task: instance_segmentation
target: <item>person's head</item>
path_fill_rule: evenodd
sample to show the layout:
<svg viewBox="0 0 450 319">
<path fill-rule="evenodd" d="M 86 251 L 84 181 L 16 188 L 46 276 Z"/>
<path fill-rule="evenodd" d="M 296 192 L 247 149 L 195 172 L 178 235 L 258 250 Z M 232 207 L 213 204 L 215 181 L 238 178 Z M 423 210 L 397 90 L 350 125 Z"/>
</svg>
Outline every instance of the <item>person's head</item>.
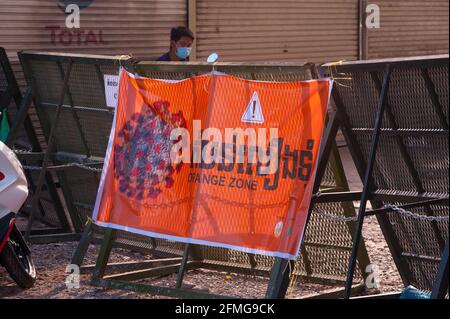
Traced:
<svg viewBox="0 0 450 319">
<path fill-rule="evenodd" d="M 194 40 L 194 36 L 192 31 L 185 27 L 178 27 L 172 28 L 170 38 L 170 51 L 180 59 L 185 59 L 189 56 L 191 49 L 192 44 Z"/>
</svg>

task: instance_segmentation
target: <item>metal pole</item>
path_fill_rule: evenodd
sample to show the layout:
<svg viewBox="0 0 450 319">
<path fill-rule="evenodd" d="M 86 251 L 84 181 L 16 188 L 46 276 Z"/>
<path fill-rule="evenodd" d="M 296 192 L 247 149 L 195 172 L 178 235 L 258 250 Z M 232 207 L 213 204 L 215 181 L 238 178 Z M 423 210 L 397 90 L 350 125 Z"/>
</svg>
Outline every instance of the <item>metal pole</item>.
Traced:
<svg viewBox="0 0 450 319">
<path fill-rule="evenodd" d="M 190 244 L 186 244 L 182 260 L 180 266 L 179 271 L 177 276 L 176 287 L 177 289 L 181 288 L 188 259 L 189 258 Z"/>
<path fill-rule="evenodd" d="M 445 298 L 445 295 L 448 290 L 449 286 L 449 240 L 447 239 L 444 251 L 442 255 L 439 270 L 435 282 L 433 286 L 431 297 L 433 299 L 441 299 Z"/>
<path fill-rule="evenodd" d="M 383 119 L 384 112 L 387 102 L 387 95 L 389 87 L 390 77 L 392 70 L 391 66 L 387 63 L 384 75 L 383 84 L 379 100 L 376 120 L 371 142 L 371 146 L 369 154 L 369 159 L 364 177 L 364 184 L 360 205 L 356 227 L 355 234 L 353 238 L 353 243 L 351 256 L 349 262 L 349 267 L 345 287 L 344 299 L 349 299 L 351 294 L 351 288 L 355 269 L 358 250 L 361 237 L 365 214 L 366 206 L 371 192 L 373 167 L 375 163 L 378 143 L 381 131 L 380 131 Z"/>
<path fill-rule="evenodd" d="M 102 279 L 105 273 L 107 265 L 114 241 L 116 234 L 116 230 L 111 228 L 105 228 L 105 232 L 96 264 L 95 268 L 93 272 L 92 279 L 91 283 L 94 283 L 99 280 Z"/>
<path fill-rule="evenodd" d="M 289 285 L 290 276 L 289 275 L 289 268 L 294 269 L 294 262 L 291 260 L 284 259 L 277 257 L 273 266 L 272 269 L 269 282 L 268 287 L 266 294 L 266 299 L 282 299 L 285 295 Z"/>
<path fill-rule="evenodd" d="M 93 236 L 93 231 L 94 233 L 92 222 L 88 221 L 84 228 L 81 238 L 74 254 L 72 258 L 71 263 L 76 265 L 81 266 L 82 264 L 90 243 Z"/>
</svg>

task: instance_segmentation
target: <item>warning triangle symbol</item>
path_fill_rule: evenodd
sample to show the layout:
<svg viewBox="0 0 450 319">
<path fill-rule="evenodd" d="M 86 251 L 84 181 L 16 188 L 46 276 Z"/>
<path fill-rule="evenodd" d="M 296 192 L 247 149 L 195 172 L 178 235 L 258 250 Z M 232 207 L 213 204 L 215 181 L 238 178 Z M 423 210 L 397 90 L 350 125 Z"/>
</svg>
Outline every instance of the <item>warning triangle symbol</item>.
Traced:
<svg viewBox="0 0 450 319">
<path fill-rule="evenodd" d="M 260 124 L 264 123 L 264 118 L 259 98 L 258 93 L 255 91 L 241 119 L 242 122 L 251 123 L 255 123 Z"/>
</svg>

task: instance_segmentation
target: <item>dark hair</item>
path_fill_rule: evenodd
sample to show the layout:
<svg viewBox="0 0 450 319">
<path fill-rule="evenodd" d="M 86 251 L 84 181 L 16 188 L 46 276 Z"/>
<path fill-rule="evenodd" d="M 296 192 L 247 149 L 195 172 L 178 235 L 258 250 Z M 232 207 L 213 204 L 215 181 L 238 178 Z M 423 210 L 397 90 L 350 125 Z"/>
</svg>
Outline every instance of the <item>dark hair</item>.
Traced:
<svg viewBox="0 0 450 319">
<path fill-rule="evenodd" d="M 186 27 L 180 26 L 179 27 L 175 27 L 171 29 L 170 39 L 176 42 L 180 40 L 182 36 L 190 37 L 193 41 L 194 39 L 194 35 L 192 31 Z"/>
</svg>

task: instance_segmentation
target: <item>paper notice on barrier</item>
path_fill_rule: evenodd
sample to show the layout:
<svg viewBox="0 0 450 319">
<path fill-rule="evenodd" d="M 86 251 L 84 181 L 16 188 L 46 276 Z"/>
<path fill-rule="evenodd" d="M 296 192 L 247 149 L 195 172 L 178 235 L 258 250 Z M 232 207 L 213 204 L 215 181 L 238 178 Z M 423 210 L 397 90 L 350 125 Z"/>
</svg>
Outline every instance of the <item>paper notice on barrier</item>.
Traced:
<svg viewBox="0 0 450 319">
<path fill-rule="evenodd" d="M 109 107 L 116 108 L 118 99 L 119 75 L 104 75 L 105 97 L 106 101 L 106 105 Z"/>
</svg>

